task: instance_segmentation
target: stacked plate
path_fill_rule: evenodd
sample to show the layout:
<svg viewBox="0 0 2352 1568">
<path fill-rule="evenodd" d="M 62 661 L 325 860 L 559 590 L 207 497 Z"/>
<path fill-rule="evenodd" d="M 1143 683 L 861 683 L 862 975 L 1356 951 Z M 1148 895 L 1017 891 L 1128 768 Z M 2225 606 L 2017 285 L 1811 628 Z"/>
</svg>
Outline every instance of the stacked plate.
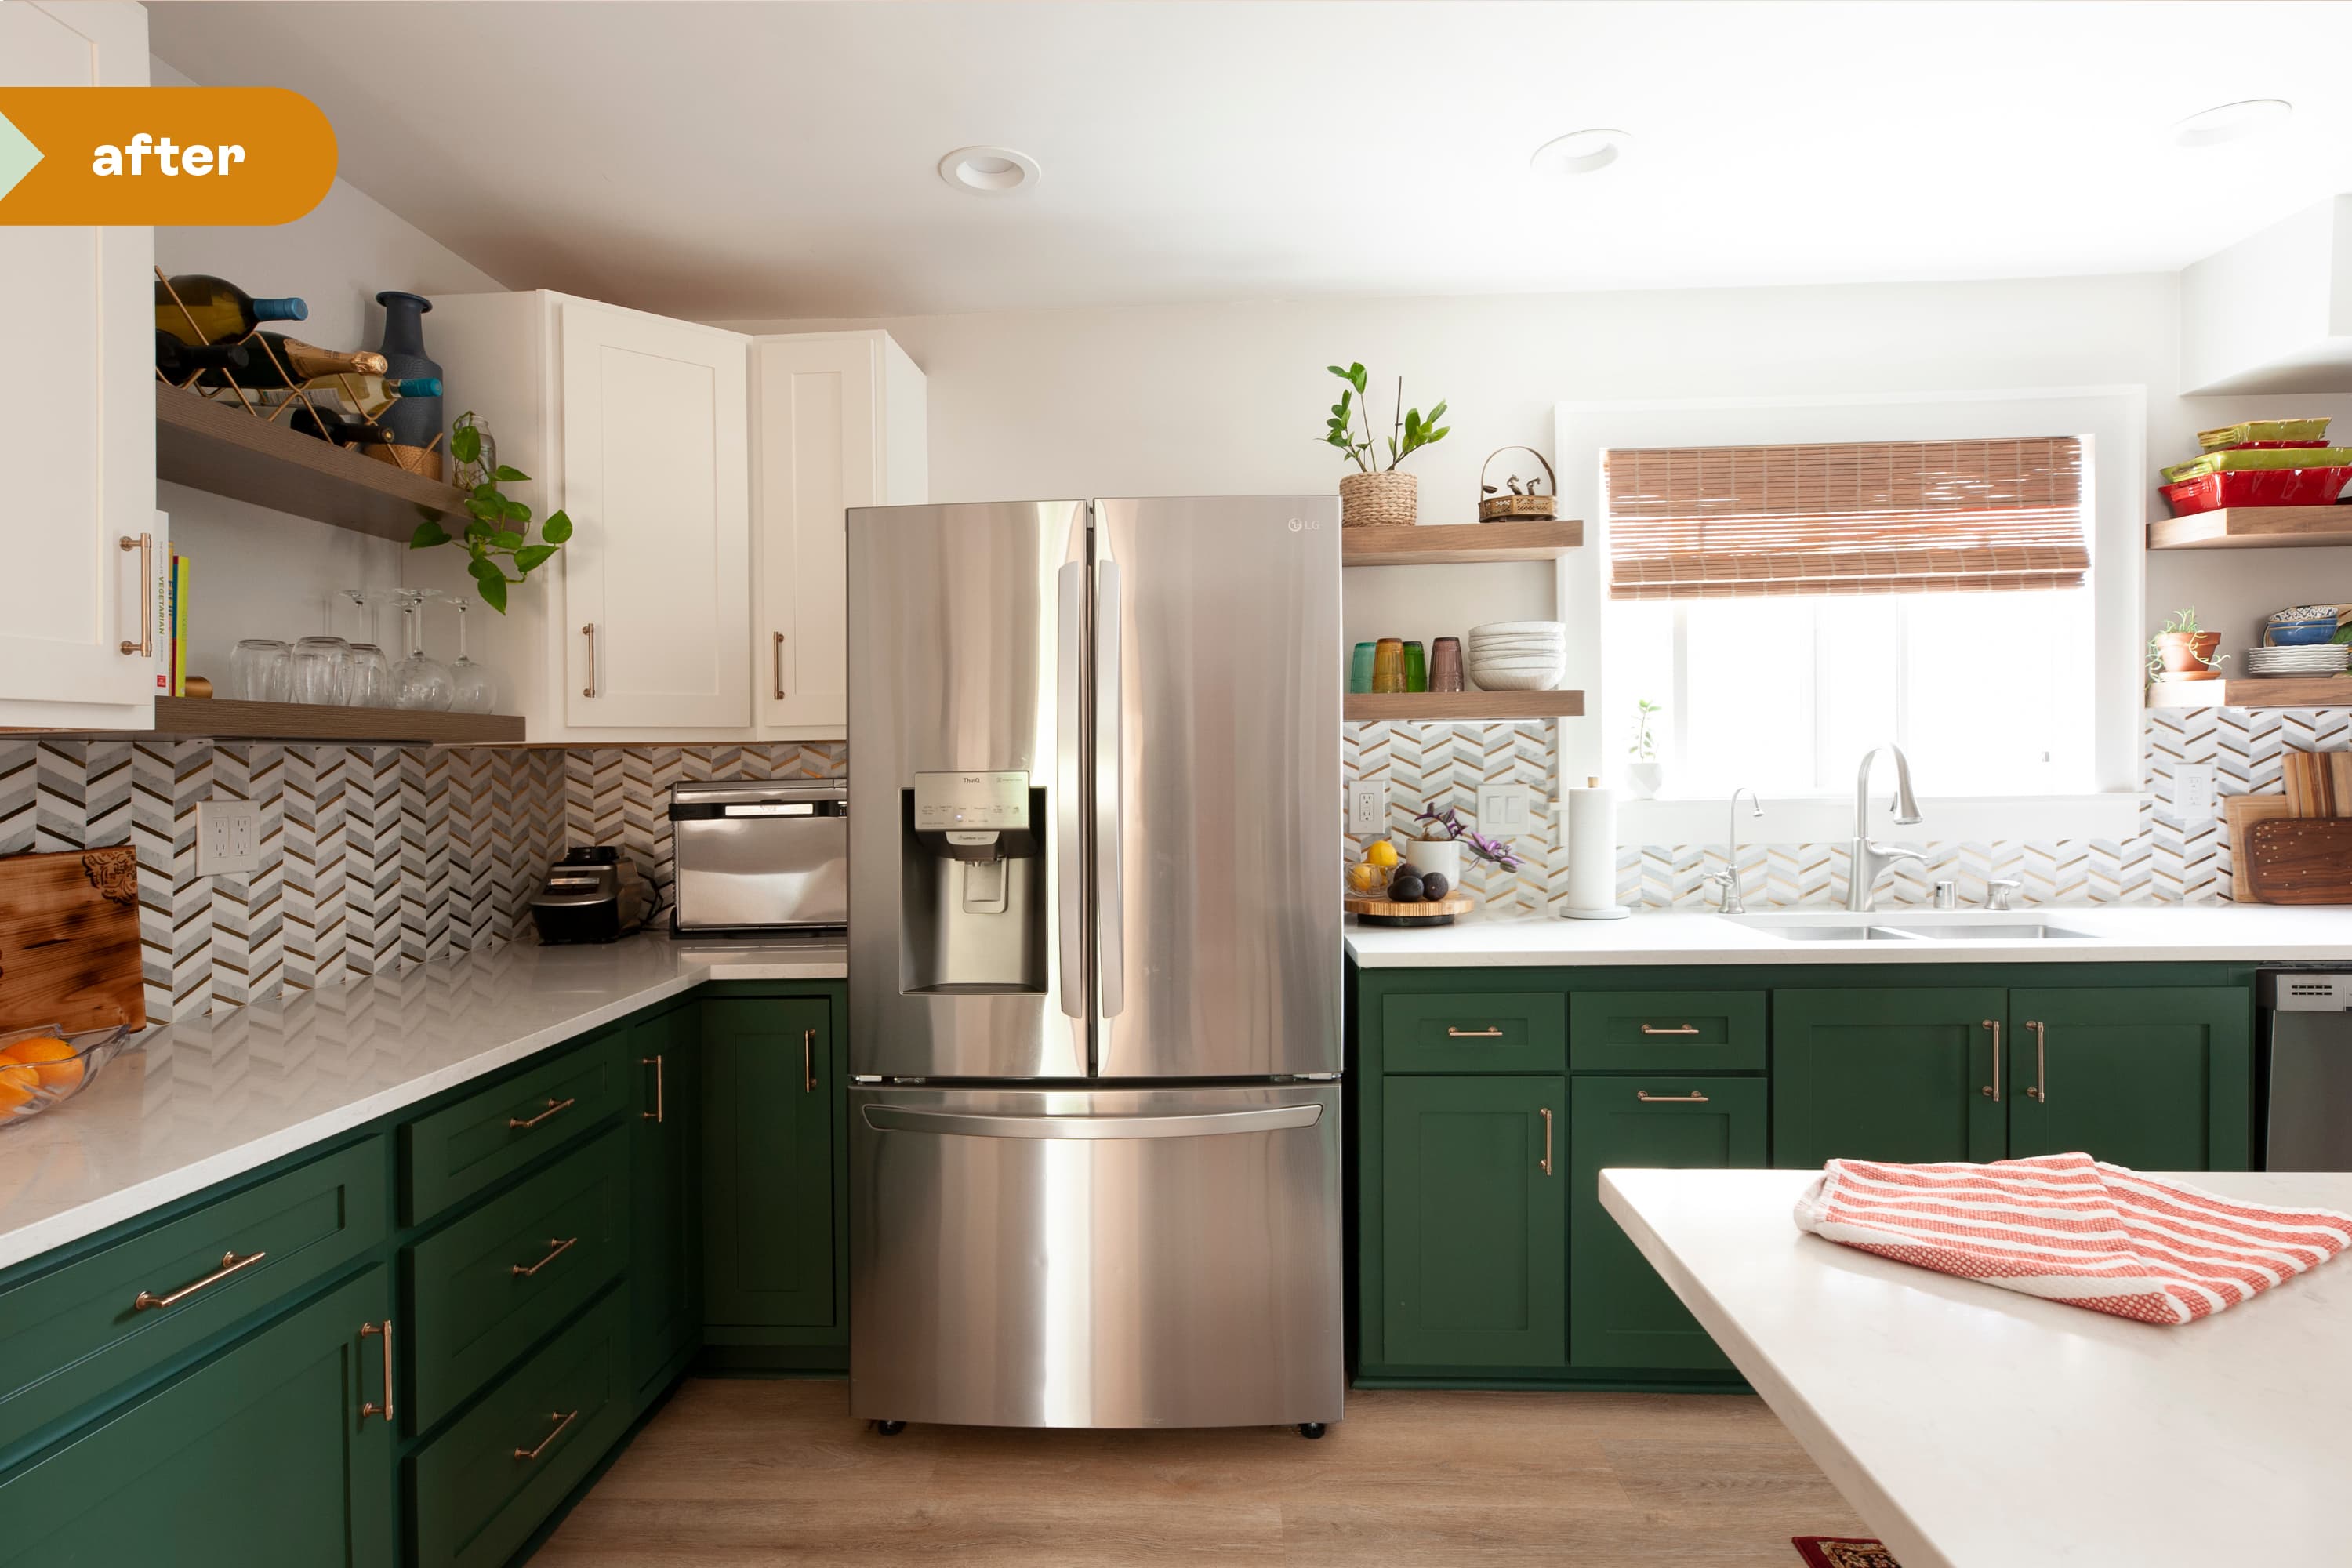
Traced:
<svg viewBox="0 0 2352 1568">
<path fill-rule="evenodd" d="M 2244 651 L 2245 668 L 2249 675 L 2262 677 L 2341 675 L 2352 665 L 2352 645 L 2331 644 L 2251 648 Z"/>
<path fill-rule="evenodd" d="M 1525 621 L 1489 624 L 1469 629 L 1465 656 L 1466 674 L 1479 689 L 1489 690 L 1547 690 L 1555 689 L 1565 671 L 1566 626 L 1559 622 Z"/>
</svg>

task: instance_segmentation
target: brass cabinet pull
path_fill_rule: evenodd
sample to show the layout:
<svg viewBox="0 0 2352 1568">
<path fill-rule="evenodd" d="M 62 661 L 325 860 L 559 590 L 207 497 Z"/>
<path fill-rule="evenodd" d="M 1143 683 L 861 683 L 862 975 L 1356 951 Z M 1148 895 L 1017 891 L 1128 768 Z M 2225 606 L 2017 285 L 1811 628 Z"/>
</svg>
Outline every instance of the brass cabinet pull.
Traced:
<svg viewBox="0 0 2352 1568">
<path fill-rule="evenodd" d="M 1483 1037 L 1501 1037 L 1503 1031 L 1499 1026 L 1492 1026 L 1481 1029 L 1467 1030 L 1449 1026 L 1446 1031 L 1448 1037 L 1456 1038 Z"/>
<path fill-rule="evenodd" d="M 184 1286 L 165 1296 L 158 1297 L 143 1289 L 137 1294 L 132 1304 L 134 1311 L 171 1307 L 192 1295 L 257 1263 L 268 1255 L 263 1250 L 240 1258 L 232 1251 L 224 1252 L 220 1266 L 215 1272 Z"/>
<path fill-rule="evenodd" d="M 1540 1170 L 1545 1176 L 1552 1175 L 1552 1146 L 1553 1115 L 1550 1108 L 1539 1108 L 1538 1113 L 1542 1119 L 1544 1127 L 1544 1152 L 1540 1163 Z"/>
<path fill-rule="evenodd" d="M 1990 1085 L 1980 1086 L 1980 1093 L 1990 1098 L 1997 1104 L 2001 1100 L 2000 1079 L 2001 1073 L 2001 1025 L 1997 1019 L 1981 1020 L 1980 1026 L 1990 1032 L 1992 1071 Z"/>
<path fill-rule="evenodd" d="M 2049 1101 L 2047 1091 L 2046 1052 L 2046 1026 L 2042 1022 L 2028 1020 L 2022 1026 L 2034 1033 L 2036 1039 L 2036 1084 L 2026 1091 L 2029 1098 L 2046 1105 Z"/>
<path fill-rule="evenodd" d="M 514 1458 L 523 1461 L 535 1460 L 577 1417 L 579 1411 L 575 1410 L 570 1414 L 550 1413 L 549 1419 L 556 1422 L 554 1428 L 534 1447 L 528 1450 L 519 1447 L 512 1450 Z"/>
<path fill-rule="evenodd" d="M 641 1119 L 654 1120 L 658 1124 L 665 1121 L 665 1074 L 663 1055 L 656 1055 L 640 1059 L 640 1066 L 650 1065 L 656 1068 L 656 1106 L 652 1110 L 641 1112 Z"/>
<path fill-rule="evenodd" d="M 1657 1095 L 1645 1090 L 1637 1090 L 1636 1097 L 1638 1101 L 1648 1103 L 1709 1103 L 1709 1097 L 1701 1092 L 1695 1091 L 1679 1095 Z"/>
<path fill-rule="evenodd" d="M 554 1260 L 576 1245 L 579 1237 L 569 1238 L 550 1238 L 547 1244 L 551 1249 L 541 1259 L 530 1266 L 510 1265 L 513 1277 L 527 1278 L 534 1276 Z"/>
<path fill-rule="evenodd" d="M 394 1420 L 394 1370 L 393 1321 L 388 1318 L 380 1325 L 363 1322 L 359 1331 L 362 1338 L 382 1334 L 383 1404 L 380 1406 L 373 1402 L 364 1402 L 359 1410 L 362 1419 L 380 1415 L 388 1424 Z"/>
<path fill-rule="evenodd" d="M 804 1029 L 803 1041 L 804 1092 L 813 1092 L 816 1085 L 813 1064 L 813 1054 L 814 1031 L 814 1027 Z"/>
<path fill-rule="evenodd" d="M 587 623 L 582 626 L 583 635 L 587 638 L 588 660 L 587 684 L 583 689 L 583 697 L 593 698 L 596 694 L 596 628 L 594 623 Z"/>
<path fill-rule="evenodd" d="M 1645 1023 L 1640 1026 L 1640 1032 L 1644 1036 L 1696 1036 L 1700 1032 L 1697 1027 L 1687 1024 L 1672 1027 L 1658 1027 Z"/>
<path fill-rule="evenodd" d="M 136 642 L 125 639 L 119 644 L 120 652 L 126 656 L 152 657 L 155 613 L 153 603 L 154 583 L 152 566 L 153 538 L 152 532 L 142 532 L 134 539 L 127 535 L 119 537 L 118 548 L 125 552 L 135 549 L 139 552 L 142 581 L 141 602 L 141 638 Z"/>
<path fill-rule="evenodd" d="M 537 1126 L 572 1106 L 576 1102 L 574 1098 L 568 1098 L 560 1101 L 551 1099 L 546 1102 L 547 1108 L 538 1115 L 527 1120 L 520 1120 L 509 1117 L 506 1124 L 509 1130 L 527 1130 Z"/>
<path fill-rule="evenodd" d="M 787 697 L 786 685 L 782 668 L 782 658 L 786 635 L 777 631 L 773 636 L 772 664 L 773 679 L 773 697 L 782 700 Z"/>
</svg>

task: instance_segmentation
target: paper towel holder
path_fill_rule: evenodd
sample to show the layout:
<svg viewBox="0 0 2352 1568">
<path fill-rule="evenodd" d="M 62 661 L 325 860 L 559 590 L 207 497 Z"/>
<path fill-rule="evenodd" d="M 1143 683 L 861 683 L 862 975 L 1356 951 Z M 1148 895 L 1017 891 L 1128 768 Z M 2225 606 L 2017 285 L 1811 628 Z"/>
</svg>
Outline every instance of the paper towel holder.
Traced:
<svg viewBox="0 0 2352 1568">
<path fill-rule="evenodd" d="M 1569 791 L 1563 805 L 1571 819 L 1562 836 L 1570 852 L 1570 888 L 1574 889 L 1576 880 L 1573 858 L 1577 836 L 1574 818 L 1580 812 L 1576 803 L 1580 799 L 1591 803 L 1581 809 L 1586 816 L 1598 812 L 1599 825 L 1587 830 L 1601 840 L 1610 857 L 1609 888 L 1613 895 L 1615 828 L 1613 796 L 1600 789 L 1598 776 L 1589 776 L 1585 791 Z M 1628 918 L 1633 911 L 1624 906 L 1603 902 L 1588 908 L 1571 904 L 1561 908 L 1560 918 L 1589 921 L 1609 921 Z"/>
</svg>

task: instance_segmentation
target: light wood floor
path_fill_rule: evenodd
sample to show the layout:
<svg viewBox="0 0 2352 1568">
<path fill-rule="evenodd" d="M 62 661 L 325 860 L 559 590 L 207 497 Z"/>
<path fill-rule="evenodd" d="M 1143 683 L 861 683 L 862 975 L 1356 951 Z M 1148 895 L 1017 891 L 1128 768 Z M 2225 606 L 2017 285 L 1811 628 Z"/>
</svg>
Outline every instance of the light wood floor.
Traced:
<svg viewBox="0 0 2352 1568">
<path fill-rule="evenodd" d="M 1760 1400 L 1736 1396 L 1391 1392 L 1351 1393 L 1347 1420 L 1314 1442 L 1288 1428 L 1092 1433 L 914 1426 L 885 1439 L 847 1416 L 845 1383 L 697 1379 L 684 1385 L 535 1558 L 534 1568 L 676 1568 L 682 1564 L 1119 1564 L 1457 1565 L 1477 1563 L 1800 1568 L 1790 1535 L 1869 1533 Z"/>
</svg>

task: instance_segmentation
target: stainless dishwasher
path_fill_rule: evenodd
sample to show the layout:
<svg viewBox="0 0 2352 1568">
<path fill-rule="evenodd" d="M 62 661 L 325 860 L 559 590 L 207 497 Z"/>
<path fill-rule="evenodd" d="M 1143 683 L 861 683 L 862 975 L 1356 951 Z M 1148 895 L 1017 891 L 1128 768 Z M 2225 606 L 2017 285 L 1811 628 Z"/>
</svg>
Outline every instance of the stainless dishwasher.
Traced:
<svg viewBox="0 0 2352 1568">
<path fill-rule="evenodd" d="M 2278 970 L 2260 972 L 2258 981 L 2263 1056 L 2267 1079 L 2265 1169 L 2293 1172 L 2352 1172 L 2352 971 Z"/>
</svg>

